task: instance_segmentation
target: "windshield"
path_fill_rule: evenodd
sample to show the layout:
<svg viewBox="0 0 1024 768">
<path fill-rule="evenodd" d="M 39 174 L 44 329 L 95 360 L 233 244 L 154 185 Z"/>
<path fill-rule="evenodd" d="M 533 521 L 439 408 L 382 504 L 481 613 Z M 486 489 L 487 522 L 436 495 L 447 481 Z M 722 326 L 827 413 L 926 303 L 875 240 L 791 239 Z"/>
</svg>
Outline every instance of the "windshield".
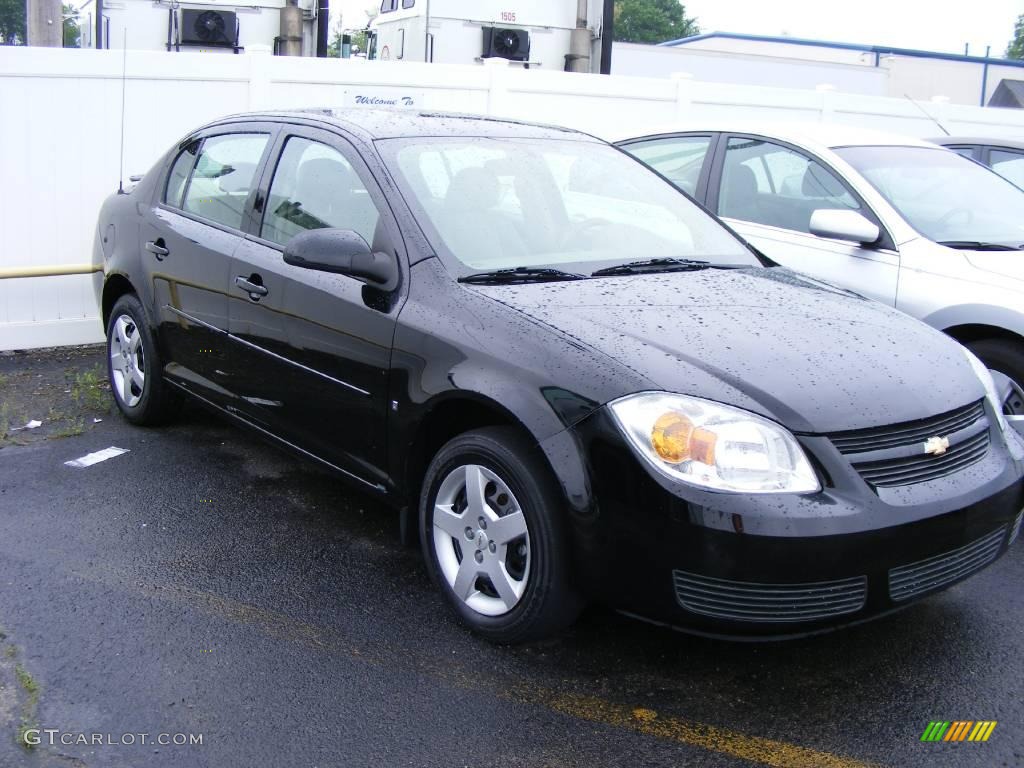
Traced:
<svg viewBox="0 0 1024 768">
<path fill-rule="evenodd" d="M 890 146 L 839 147 L 835 151 L 862 174 L 919 233 L 936 242 L 998 244 L 1016 247 L 1024 243 L 1024 192 L 992 171 L 951 151 L 937 148 Z"/>
<path fill-rule="evenodd" d="M 528 267 L 549 267 L 582 272 L 643 259 L 662 258 L 700 259 L 716 264 L 760 265 L 751 252 L 723 226 L 657 175 L 611 146 L 589 141 L 460 137 L 440 138 L 390 139 L 377 144 L 436 251 L 443 257 L 454 257 L 459 272 Z"/>
</svg>

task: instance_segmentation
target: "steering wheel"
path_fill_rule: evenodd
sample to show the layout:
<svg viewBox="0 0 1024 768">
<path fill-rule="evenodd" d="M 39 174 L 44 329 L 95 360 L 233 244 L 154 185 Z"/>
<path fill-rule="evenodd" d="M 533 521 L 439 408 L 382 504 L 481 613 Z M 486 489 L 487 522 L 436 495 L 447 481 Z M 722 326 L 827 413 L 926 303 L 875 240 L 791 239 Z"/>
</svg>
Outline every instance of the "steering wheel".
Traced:
<svg viewBox="0 0 1024 768">
<path fill-rule="evenodd" d="M 578 222 L 573 222 L 564 232 L 561 238 L 558 246 L 560 250 L 565 250 L 576 243 L 572 242 L 577 238 L 581 238 L 586 240 L 589 246 L 593 237 L 593 230 L 601 226 L 605 226 L 613 223 L 606 219 L 595 217 L 591 217 Z"/>
</svg>

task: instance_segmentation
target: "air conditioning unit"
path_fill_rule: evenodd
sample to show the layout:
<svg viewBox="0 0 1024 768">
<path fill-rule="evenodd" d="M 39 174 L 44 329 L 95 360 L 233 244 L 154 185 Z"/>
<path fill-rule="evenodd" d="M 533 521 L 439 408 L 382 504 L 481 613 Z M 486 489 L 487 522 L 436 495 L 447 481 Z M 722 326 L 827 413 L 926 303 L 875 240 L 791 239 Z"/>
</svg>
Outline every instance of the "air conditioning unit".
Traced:
<svg viewBox="0 0 1024 768">
<path fill-rule="evenodd" d="M 235 48 L 238 42 L 238 25 L 235 12 L 231 11 L 200 9 L 181 9 L 180 41 L 182 45 Z"/>
<path fill-rule="evenodd" d="M 516 29 L 492 27 L 483 27 L 483 58 L 502 58 L 517 61 L 528 61 L 530 50 L 530 37 L 528 31 Z"/>
</svg>

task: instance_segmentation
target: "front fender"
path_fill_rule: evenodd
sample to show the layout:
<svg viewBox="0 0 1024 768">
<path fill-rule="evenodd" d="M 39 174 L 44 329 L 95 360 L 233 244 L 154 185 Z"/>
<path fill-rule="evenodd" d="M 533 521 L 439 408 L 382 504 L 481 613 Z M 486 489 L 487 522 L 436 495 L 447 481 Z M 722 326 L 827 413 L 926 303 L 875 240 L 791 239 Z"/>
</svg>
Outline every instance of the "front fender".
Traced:
<svg viewBox="0 0 1024 768">
<path fill-rule="evenodd" d="M 1003 329 L 1024 337 L 1024 313 L 1001 305 L 991 304 L 971 303 L 946 306 L 920 319 L 935 328 L 943 331 L 960 325 L 987 325 Z"/>
</svg>

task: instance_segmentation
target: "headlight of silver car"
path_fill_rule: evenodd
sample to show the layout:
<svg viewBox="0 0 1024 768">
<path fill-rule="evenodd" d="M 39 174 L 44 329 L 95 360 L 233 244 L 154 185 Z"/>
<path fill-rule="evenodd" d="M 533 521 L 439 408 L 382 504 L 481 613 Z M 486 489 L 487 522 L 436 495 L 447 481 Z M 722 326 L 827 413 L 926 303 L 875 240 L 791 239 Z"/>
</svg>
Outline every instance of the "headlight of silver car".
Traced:
<svg viewBox="0 0 1024 768">
<path fill-rule="evenodd" d="M 968 349 L 963 347 L 964 352 L 975 373 L 985 388 L 986 396 L 995 412 L 998 425 L 1003 432 L 1007 431 L 1007 424 L 1003 410 L 1003 406 L 990 371 L 981 360 Z"/>
<path fill-rule="evenodd" d="M 778 424 L 750 412 L 699 398 L 662 392 L 646 392 L 627 396 L 612 402 L 609 407 L 619 427 L 639 454 L 657 471 L 672 479 L 715 491 L 738 493 L 812 493 L 820 490 L 818 479 L 803 450 L 790 432 Z"/>
</svg>

